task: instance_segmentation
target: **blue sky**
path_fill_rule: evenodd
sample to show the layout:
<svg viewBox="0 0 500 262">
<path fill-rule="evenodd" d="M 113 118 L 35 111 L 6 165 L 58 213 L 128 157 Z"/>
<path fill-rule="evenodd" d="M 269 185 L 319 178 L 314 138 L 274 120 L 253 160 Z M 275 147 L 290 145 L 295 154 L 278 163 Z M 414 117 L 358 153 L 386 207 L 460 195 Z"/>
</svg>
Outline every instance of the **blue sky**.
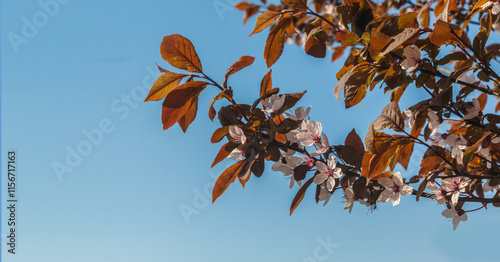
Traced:
<svg viewBox="0 0 500 262">
<path fill-rule="evenodd" d="M 344 203 L 337 193 L 325 207 L 316 204 L 310 191 L 292 217 L 288 216 L 290 204 L 298 188 L 288 189 L 288 181 L 279 173 L 272 172 L 269 164 L 262 178 L 252 177 L 244 190 L 235 182 L 213 206 L 203 192 L 210 189 L 216 176 L 232 163 L 229 159 L 210 170 L 210 165 L 221 144 L 210 144 L 211 133 L 219 126 L 207 118 L 209 101 L 219 91 L 213 88 L 203 92 L 197 119 L 185 135 L 177 125 L 163 132 L 160 118 L 161 102 L 142 103 L 156 73 L 155 63 L 170 68 L 161 58 L 159 48 L 162 36 L 178 33 L 190 39 L 196 48 L 206 73 L 220 82 L 226 69 L 242 55 L 256 56 L 254 64 L 238 73 L 230 80 L 237 102 L 248 103 L 258 96 L 260 80 L 268 72 L 262 56 L 266 33 L 248 37 L 256 20 L 251 19 L 246 26 L 242 25 L 242 13 L 228 8 L 236 2 L 232 0 L 188 1 L 97 1 L 61 0 L 48 12 L 37 1 L 1 1 L 2 175 L 5 170 L 5 152 L 14 149 L 18 156 L 18 251 L 16 255 L 7 254 L 2 234 L 2 261 L 83 261 L 311 261 L 324 242 L 334 243 L 319 252 L 329 261 L 359 261 L 364 258 L 379 261 L 495 261 L 500 210 L 492 209 L 471 213 L 467 222 L 461 224 L 455 232 L 450 222 L 441 216 L 442 207 L 426 199 L 416 202 L 413 196 L 405 197 L 397 208 L 387 203 L 372 212 L 357 204 L 351 215 L 342 209 Z M 279 61 L 273 67 L 273 83 L 285 92 L 309 91 L 299 105 L 312 105 L 311 118 L 321 122 L 332 144 L 341 144 L 352 127 L 364 138 L 367 128 L 389 100 L 380 89 L 370 93 L 362 105 L 345 111 L 343 101 L 336 102 L 332 92 L 339 65 L 308 56 L 300 48 L 288 45 Z M 52 165 L 65 164 L 67 155 L 78 147 L 88 153 L 80 159 L 72 159 L 71 171 L 57 176 Z M 426 96 L 412 89 L 402 97 L 401 107 L 408 106 Z M 38 23 L 34 32 L 25 28 L 25 20 Z M 13 35 L 24 37 L 23 43 L 11 44 Z M 196 213 L 185 217 L 180 210 L 194 209 Z M 413 160 L 410 168 L 417 169 L 418 160 Z M 2 190 L 4 195 L 6 178 L 2 176 Z M 92 142 L 85 134 L 95 134 Z M 6 215 L 2 207 L 3 229 Z"/>
</svg>

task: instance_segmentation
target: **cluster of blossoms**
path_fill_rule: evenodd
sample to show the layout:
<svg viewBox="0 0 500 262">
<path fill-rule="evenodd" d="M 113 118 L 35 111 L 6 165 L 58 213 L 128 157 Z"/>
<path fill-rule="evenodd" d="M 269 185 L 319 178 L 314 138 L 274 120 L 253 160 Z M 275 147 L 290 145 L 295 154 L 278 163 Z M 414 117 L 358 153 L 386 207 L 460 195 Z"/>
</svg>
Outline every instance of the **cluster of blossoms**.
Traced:
<svg viewBox="0 0 500 262">
<path fill-rule="evenodd" d="M 320 187 L 319 201 L 326 205 L 336 189 L 343 189 L 346 202 L 344 208 L 351 212 L 355 201 L 365 206 L 370 207 L 377 204 L 368 200 L 365 196 L 357 194 L 350 186 L 339 185 L 339 181 L 344 175 L 342 169 L 337 166 L 337 159 L 326 135 L 323 131 L 322 124 L 308 118 L 311 107 L 306 108 L 298 107 L 292 112 L 281 112 L 285 99 L 284 95 L 272 95 L 268 101 L 262 101 L 263 112 L 270 114 L 284 114 L 291 120 L 296 121 L 298 128 L 290 131 L 285 135 L 288 148 L 280 151 L 280 158 L 272 166 L 273 171 L 281 172 L 284 176 L 289 177 L 289 187 L 292 188 L 295 184 L 302 187 L 302 180 L 296 181 L 294 174 L 297 167 L 303 165 L 311 169 L 316 168 L 316 172 L 313 178 L 313 182 Z M 457 207 L 460 194 L 466 193 L 466 188 L 470 185 L 470 181 L 457 177 L 452 173 L 450 178 L 441 178 L 437 181 L 429 181 L 426 187 L 435 194 L 431 197 L 440 205 L 448 204 L 448 208 L 441 214 L 447 218 L 451 218 L 455 230 L 459 222 L 467 220 L 466 210 Z M 440 147 L 449 149 L 453 158 L 462 159 L 464 150 L 468 148 L 467 142 L 462 135 L 451 133 L 439 134 L 439 128 L 444 120 L 433 111 L 428 108 L 427 113 L 428 123 L 427 127 L 431 130 L 431 139 L 433 144 Z M 400 172 L 395 172 L 390 178 L 386 177 L 377 179 L 372 189 L 379 192 L 376 202 L 384 203 L 391 201 L 394 207 L 399 204 L 401 196 L 408 196 L 415 192 L 413 187 L 405 183 Z M 232 151 L 228 158 L 245 159 L 244 151 L 248 147 L 247 138 L 240 127 L 233 125 L 228 128 L 233 143 L 238 144 L 237 148 Z M 476 98 L 462 120 L 475 118 L 482 114 Z M 409 109 L 405 109 L 404 113 L 408 120 L 404 128 L 412 128 L 415 124 L 415 114 Z M 492 187 L 486 181 L 484 191 L 492 191 L 498 189 L 499 185 Z M 480 153 L 486 158 L 491 158 L 489 151 L 484 147 Z M 496 137 L 491 142 L 500 144 L 500 137 Z"/>
<path fill-rule="evenodd" d="M 311 107 L 298 107 L 292 112 L 283 112 L 281 111 L 285 101 L 285 95 L 271 95 L 268 101 L 261 101 L 262 107 L 262 111 L 269 115 L 276 114 L 283 114 L 290 119 L 297 123 L 298 128 L 292 130 L 285 134 L 286 142 L 289 147 L 285 150 L 280 150 L 280 155 L 279 160 L 272 165 L 272 170 L 283 173 L 284 176 L 289 177 L 289 187 L 291 188 L 296 184 L 302 187 L 302 180 L 296 181 L 294 174 L 297 167 L 301 165 L 309 168 L 309 170 L 317 168 L 312 182 L 320 187 L 320 193 L 318 197 L 318 201 L 322 201 L 325 206 L 336 189 L 343 189 L 346 202 L 344 208 L 351 212 L 354 202 L 358 202 L 362 205 L 369 207 L 373 206 L 378 202 L 384 203 L 390 200 L 394 206 L 399 204 L 401 195 L 405 196 L 409 195 L 413 192 L 413 188 L 409 185 L 405 184 L 400 172 L 396 172 L 391 178 L 382 178 L 375 182 L 374 190 L 379 191 L 378 198 L 371 202 L 364 196 L 358 194 L 348 185 L 339 185 L 339 181 L 344 175 L 342 169 L 337 166 L 337 158 L 329 143 L 328 137 L 323 131 L 322 124 L 308 118 Z M 233 142 L 239 145 L 227 158 L 245 159 L 244 151 L 248 147 L 247 138 L 241 128 L 235 125 L 229 126 L 229 134 Z"/>
</svg>

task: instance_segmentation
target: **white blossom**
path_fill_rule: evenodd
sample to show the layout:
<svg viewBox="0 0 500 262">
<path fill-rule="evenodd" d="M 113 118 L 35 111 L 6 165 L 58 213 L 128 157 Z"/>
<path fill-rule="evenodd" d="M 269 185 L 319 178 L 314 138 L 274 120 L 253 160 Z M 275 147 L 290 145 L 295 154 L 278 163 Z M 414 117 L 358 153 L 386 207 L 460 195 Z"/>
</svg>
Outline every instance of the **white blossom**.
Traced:
<svg viewBox="0 0 500 262">
<path fill-rule="evenodd" d="M 244 144 L 246 141 L 246 137 L 243 131 L 240 127 L 233 125 L 229 127 L 229 133 L 232 138 L 233 138 L 233 142 L 237 144 Z"/>
<path fill-rule="evenodd" d="M 412 128 L 415 122 L 415 116 L 413 112 L 409 109 L 405 109 L 404 112 L 407 117 L 408 117 L 408 121 L 405 127 L 405 128 L 410 127 L 408 128 Z"/>
<path fill-rule="evenodd" d="M 310 146 L 321 141 L 322 127 L 321 123 L 319 122 L 315 122 L 312 120 L 308 120 L 306 121 L 302 121 L 300 130 L 299 131 L 296 135 L 297 138 L 303 146 Z"/>
<path fill-rule="evenodd" d="M 387 178 L 382 178 L 378 179 L 378 182 L 383 185 L 385 189 L 380 195 L 377 201 L 385 203 L 390 200 L 392 200 L 393 207 L 394 206 L 398 205 L 400 201 L 400 194 L 405 196 L 409 195 L 413 192 L 413 188 L 409 185 L 404 183 L 400 172 L 396 172 L 391 179 Z"/>
<path fill-rule="evenodd" d="M 297 108 L 296 107 L 294 114 L 285 113 L 286 116 L 293 120 L 298 121 L 302 121 L 309 113 L 311 109 L 311 106 L 305 109 L 301 106 Z"/>
<path fill-rule="evenodd" d="M 451 205 L 457 205 L 460 193 L 466 192 L 465 191 L 466 187 L 469 183 L 469 182 L 461 180 L 460 178 L 447 178 L 443 180 L 442 181 L 442 189 L 446 191 L 447 192 L 447 196 L 450 196 L 451 200 Z"/>
<path fill-rule="evenodd" d="M 457 230 L 456 229 L 459 223 L 463 221 L 463 222 L 467 221 L 467 216 L 466 212 L 462 209 L 461 209 L 457 211 L 455 208 L 455 206 L 453 206 L 449 209 L 447 209 L 442 212 L 442 215 L 447 218 L 452 218 L 453 230 Z"/>
<path fill-rule="evenodd" d="M 342 176 L 342 172 L 340 168 L 336 168 L 336 160 L 335 156 L 331 156 L 328 160 L 326 164 L 320 161 L 316 161 L 316 165 L 317 169 L 321 172 L 315 176 L 313 182 L 316 184 L 320 185 L 324 183 L 325 181 L 328 191 L 332 191 L 335 186 L 335 180 L 336 178 L 340 178 Z"/>
<path fill-rule="evenodd" d="M 344 190 L 345 200 L 346 198 L 346 203 L 344 206 L 344 210 L 347 209 L 349 209 L 349 213 L 351 213 L 353 206 L 355 201 L 357 201 L 361 204 L 366 206 L 370 206 L 369 205 L 362 197 L 360 197 L 356 194 L 354 192 L 352 188 L 349 187 Z"/>
<path fill-rule="evenodd" d="M 475 98 L 472 99 L 473 107 L 471 108 L 467 108 L 466 112 L 468 113 L 461 119 L 466 120 L 474 118 L 482 114 L 479 101 Z"/>
<path fill-rule="evenodd" d="M 431 136 L 432 136 L 436 135 L 439 128 L 439 126 L 442 122 L 442 119 L 435 114 L 433 110 L 429 109 L 428 110 L 428 118 L 429 122 L 428 126 L 431 131 Z"/>
<path fill-rule="evenodd" d="M 270 97 L 269 101 L 262 100 L 261 104 L 267 108 L 269 108 L 265 111 L 269 113 L 274 113 L 279 111 L 282 107 L 285 101 L 285 95 L 281 95 L 279 96 L 275 94 L 274 94 Z"/>
<path fill-rule="evenodd" d="M 492 5 L 493 5 L 492 12 L 493 15 L 498 15 L 496 14 L 500 13 L 500 3 L 495 1 L 496 2 L 492 1 L 488 1 L 488 2 L 481 6 L 481 7 L 483 10 L 487 8 Z"/>
</svg>

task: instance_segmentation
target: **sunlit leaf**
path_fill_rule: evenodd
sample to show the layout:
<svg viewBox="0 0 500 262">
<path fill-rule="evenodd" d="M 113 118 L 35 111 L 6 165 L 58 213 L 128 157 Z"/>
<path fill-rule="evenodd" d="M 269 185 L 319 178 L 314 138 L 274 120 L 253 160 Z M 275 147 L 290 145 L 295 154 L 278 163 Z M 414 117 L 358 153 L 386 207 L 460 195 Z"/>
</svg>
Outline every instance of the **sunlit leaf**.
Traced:
<svg viewBox="0 0 500 262">
<path fill-rule="evenodd" d="M 381 130 L 387 128 L 394 129 L 392 130 L 398 131 L 402 130 L 404 127 L 404 122 L 401 116 L 401 113 L 398 105 L 397 102 L 391 102 L 384 108 L 380 116 L 376 118 L 376 119 L 373 123 L 374 129 L 377 130 Z"/>
<path fill-rule="evenodd" d="M 243 166 L 245 164 L 246 160 L 242 160 L 238 162 L 237 162 L 225 170 L 218 178 L 215 183 L 212 194 L 212 203 L 214 203 L 218 197 L 220 197 L 228 187 L 230 184 L 234 182 L 238 174 L 238 173 Z"/>
<path fill-rule="evenodd" d="M 281 13 L 282 12 L 267 11 L 258 16 L 257 19 L 254 29 L 250 35 L 251 36 L 262 31 L 268 27 L 278 18 Z"/>
<path fill-rule="evenodd" d="M 428 37 L 433 44 L 439 47 L 445 44 L 456 42 L 456 38 L 451 32 L 452 29 L 459 37 L 461 33 L 460 27 L 454 24 L 448 23 L 441 20 L 436 20 L 435 26 L 432 32 Z"/>
<path fill-rule="evenodd" d="M 168 94 L 163 103 L 162 116 L 162 121 L 164 130 L 168 129 L 174 124 L 180 120 L 188 111 L 191 107 L 195 99 L 197 100 L 198 95 L 202 92 L 207 85 L 207 82 L 197 81 L 192 81 L 179 86 Z M 186 120 L 185 125 L 185 129 L 189 125 Z M 194 108 L 193 111 L 197 111 Z M 194 116 L 197 114 L 194 112 Z M 192 115 L 189 117 L 193 117 Z"/>
<path fill-rule="evenodd" d="M 160 49 L 162 58 L 175 67 L 181 69 L 191 72 L 202 73 L 202 66 L 198 56 L 192 43 L 186 38 L 182 36 L 177 34 L 172 34 L 174 35 L 165 36 L 162 41 Z"/>
<path fill-rule="evenodd" d="M 179 119 L 178 123 L 181 128 L 183 131 L 185 133 L 190 125 L 194 120 L 196 117 L 197 112 L 198 108 L 198 96 L 197 96 L 190 100 L 190 104 L 185 114 Z"/>
<path fill-rule="evenodd" d="M 154 83 L 148 95 L 144 101 L 156 101 L 160 100 L 164 98 L 174 89 L 178 86 L 180 82 L 186 75 L 184 74 L 180 74 L 168 71 L 167 70 L 164 74 L 160 75 Z"/>
<path fill-rule="evenodd" d="M 264 56 L 266 63 L 267 67 L 269 68 L 278 60 L 281 55 L 283 51 L 285 40 L 285 34 L 286 30 L 289 25 L 293 21 L 293 17 L 288 13 L 284 13 L 278 21 L 274 28 L 270 32 L 265 45 L 264 52 Z"/>
</svg>

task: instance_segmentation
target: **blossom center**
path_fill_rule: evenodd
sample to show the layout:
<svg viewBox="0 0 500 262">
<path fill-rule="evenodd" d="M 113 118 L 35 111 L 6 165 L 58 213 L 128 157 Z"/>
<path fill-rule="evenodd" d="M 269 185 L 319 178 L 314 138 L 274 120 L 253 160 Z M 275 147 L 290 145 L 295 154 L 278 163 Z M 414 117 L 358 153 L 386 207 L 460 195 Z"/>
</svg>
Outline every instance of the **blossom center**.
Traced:
<svg viewBox="0 0 500 262">
<path fill-rule="evenodd" d="M 317 134 L 313 134 L 312 136 L 312 140 L 316 143 L 319 143 L 321 141 L 321 137 Z"/>
</svg>

